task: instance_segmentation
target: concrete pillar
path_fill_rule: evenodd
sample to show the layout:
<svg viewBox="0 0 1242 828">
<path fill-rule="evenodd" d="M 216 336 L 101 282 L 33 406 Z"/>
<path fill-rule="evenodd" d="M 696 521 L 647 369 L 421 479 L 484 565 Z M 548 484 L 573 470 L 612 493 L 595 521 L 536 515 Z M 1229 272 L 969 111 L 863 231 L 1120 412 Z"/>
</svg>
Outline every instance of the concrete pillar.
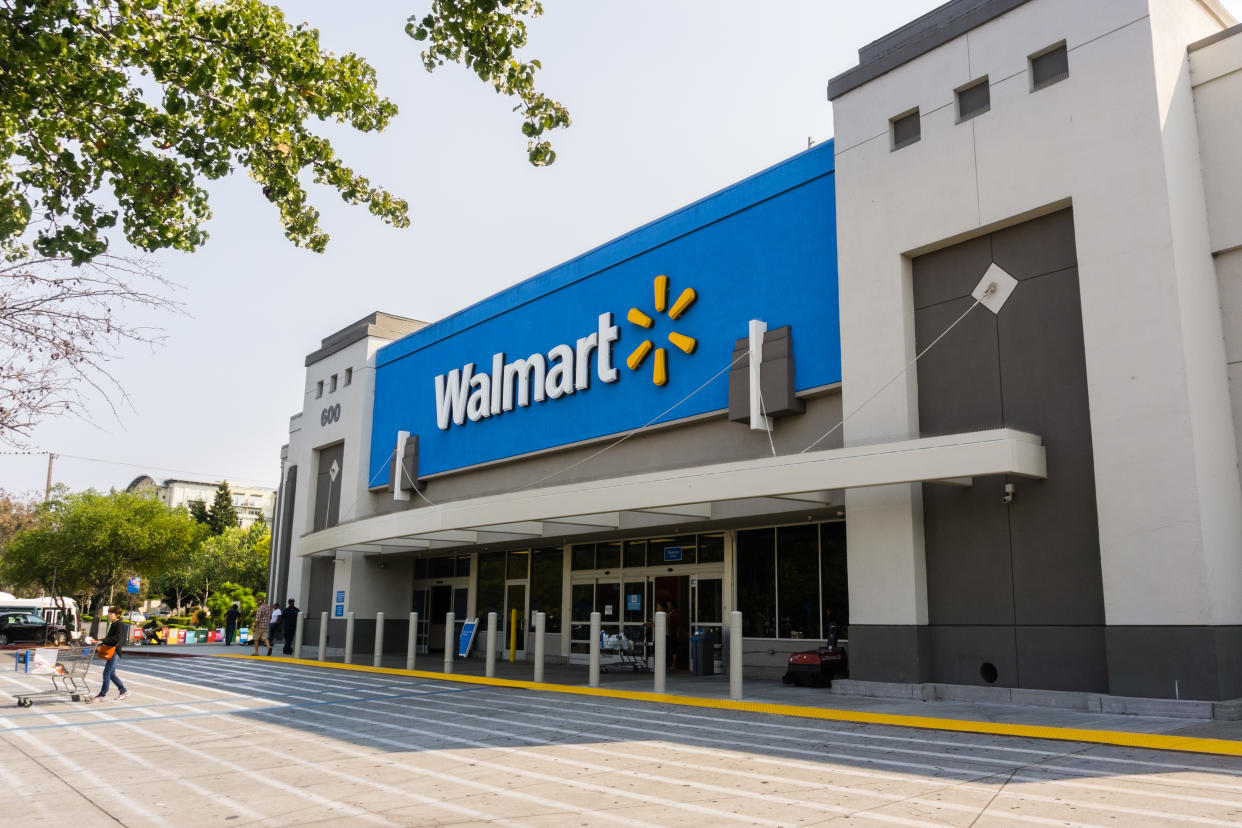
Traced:
<svg viewBox="0 0 1242 828">
<path fill-rule="evenodd" d="M 355 611 L 350 611 L 346 613 L 346 630 L 344 654 L 344 664 L 352 664 L 355 623 Z"/>
<path fill-rule="evenodd" d="M 654 679 L 653 690 L 657 693 L 664 693 L 666 685 L 667 647 L 667 616 L 665 612 L 661 611 L 654 614 Z"/>
<path fill-rule="evenodd" d="M 325 611 L 320 614 L 319 636 L 318 645 L 317 660 L 322 661 L 326 660 L 326 650 L 329 613 Z"/>
<path fill-rule="evenodd" d="M 736 700 L 742 699 L 743 691 L 743 658 L 742 635 L 742 614 L 739 610 L 730 612 L 729 635 L 730 642 L 729 651 L 729 666 L 730 698 Z"/>
<path fill-rule="evenodd" d="M 374 645 L 373 664 L 374 667 L 380 667 L 382 661 L 384 634 L 384 612 L 377 612 L 376 615 L 375 641 Z"/>
<path fill-rule="evenodd" d="M 535 663 L 533 680 L 540 683 L 544 681 L 545 644 L 544 639 L 546 616 L 545 612 L 535 612 L 535 644 L 534 648 L 535 656 Z"/>
<path fill-rule="evenodd" d="M 601 636 L 601 614 L 593 611 L 590 616 L 590 638 L 589 661 L 589 687 L 599 687 Z"/>
<path fill-rule="evenodd" d="M 409 618 L 409 632 L 407 644 L 407 649 L 406 670 L 415 670 L 418 622 L 418 612 L 411 612 Z"/>
<path fill-rule="evenodd" d="M 488 613 L 487 617 L 487 621 L 485 673 L 486 677 L 495 677 L 496 656 L 495 649 L 495 635 L 497 620 L 497 613 L 493 611 Z"/>
<path fill-rule="evenodd" d="M 444 673 L 453 673 L 453 661 L 455 649 L 454 645 L 455 615 L 452 611 L 446 614 L 445 648 L 444 655 Z"/>
</svg>

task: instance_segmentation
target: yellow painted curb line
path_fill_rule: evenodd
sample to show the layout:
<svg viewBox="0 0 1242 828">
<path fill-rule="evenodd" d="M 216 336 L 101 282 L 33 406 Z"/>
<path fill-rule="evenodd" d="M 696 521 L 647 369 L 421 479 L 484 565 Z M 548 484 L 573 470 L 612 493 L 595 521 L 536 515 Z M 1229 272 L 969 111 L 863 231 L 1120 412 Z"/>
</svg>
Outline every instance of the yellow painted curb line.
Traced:
<svg viewBox="0 0 1242 828">
<path fill-rule="evenodd" d="M 206 657 L 260 660 L 358 672 L 405 676 L 458 683 L 667 704 L 680 706 L 753 712 L 801 718 L 969 733 L 1065 741 L 1115 746 L 1233 756 L 1242 756 L 1242 742 L 1221 739 L 989 722 L 829 709 L 803 706 L 729 700 L 544 683 L 477 676 L 338 663 L 285 657 L 217 653 Z"/>
</svg>

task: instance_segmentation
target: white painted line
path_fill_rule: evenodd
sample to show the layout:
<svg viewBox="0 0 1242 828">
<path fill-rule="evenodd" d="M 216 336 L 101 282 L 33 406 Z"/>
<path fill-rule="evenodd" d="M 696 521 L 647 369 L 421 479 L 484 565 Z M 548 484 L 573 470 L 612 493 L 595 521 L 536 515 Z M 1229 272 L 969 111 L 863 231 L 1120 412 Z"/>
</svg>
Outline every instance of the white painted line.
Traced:
<svg viewBox="0 0 1242 828">
<path fill-rule="evenodd" d="M 261 820 L 268 816 L 245 805 L 219 792 L 210 790 L 186 778 L 182 772 L 173 773 L 168 771 L 131 750 L 122 750 L 127 761 L 141 766 L 160 780 L 160 784 L 184 788 L 210 802 L 219 802 L 252 820 Z M 66 728 L 76 736 L 84 737 L 112 752 L 118 749 L 114 741 L 104 739 L 84 728 L 70 725 Z M 145 738 L 149 738 L 153 735 L 136 726 L 126 724 L 124 726 L 140 734 Z M 49 716 L 49 718 L 67 724 L 60 716 Z M 177 808 L 188 810 L 187 806 L 179 804 Z M 144 779 L 144 784 L 151 783 L 151 779 Z M 106 715 L 102 711 L 98 711 L 98 715 Z"/>
</svg>

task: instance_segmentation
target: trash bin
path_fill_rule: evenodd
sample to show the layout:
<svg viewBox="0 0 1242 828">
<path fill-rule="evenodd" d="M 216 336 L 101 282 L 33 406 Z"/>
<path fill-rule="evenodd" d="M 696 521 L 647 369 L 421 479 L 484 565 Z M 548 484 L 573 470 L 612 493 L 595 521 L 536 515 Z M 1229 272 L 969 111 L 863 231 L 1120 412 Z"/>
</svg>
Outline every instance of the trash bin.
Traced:
<svg viewBox="0 0 1242 828">
<path fill-rule="evenodd" d="M 712 675 L 714 671 L 713 643 L 709 635 L 700 632 L 690 635 L 690 656 L 692 672 L 696 676 L 705 676 Z"/>
</svg>

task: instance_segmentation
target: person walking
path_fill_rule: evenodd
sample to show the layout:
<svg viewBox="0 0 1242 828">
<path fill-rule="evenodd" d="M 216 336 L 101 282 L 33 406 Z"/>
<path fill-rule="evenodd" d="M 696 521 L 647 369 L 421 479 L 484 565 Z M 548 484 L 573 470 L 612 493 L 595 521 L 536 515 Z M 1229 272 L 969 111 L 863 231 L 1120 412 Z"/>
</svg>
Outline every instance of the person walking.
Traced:
<svg viewBox="0 0 1242 828">
<path fill-rule="evenodd" d="M 107 694 L 111 684 L 115 684 L 119 692 L 118 701 L 126 699 L 129 694 L 124 684 L 116 673 L 121 654 L 126 631 L 122 616 L 121 610 L 112 606 L 108 611 L 109 626 L 106 635 L 98 642 L 101 646 L 113 648 L 110 655 L 105 658 L 102 679 L 102 686 L 100 692 L 92 698 L 88 697 L 88 701 L 103 701 L 107 699 Z"/>
<path fill-rule="evenodd" d="M 265 594 L 260 593 L 259 598 L 261 603 L 256 610 L 254 629 L 252 637 L 254 645 L 254 656 L 259 656 L 259 648 L 261 644 L 266 644 L 270 655 L 269 629 L 273 607 L 267 603 Z"/>
<path fill-rule="evenodd" d="M 234 602 L 227 611 L 225 615 L 225 645 L 229 646 L 232 642 L 237 629 L 240 612 L 238 603 Z"/>
<path fill-rule="evenodd" d="M 282 625 L 280 620 L 282 611 L 278 600 L 273 600 L 272 605 L 272 612 L 269 625 L 269 636 L 268 647 L 266 655 L 271 656 L 276 638 L 282 632 Z"/>
<path fill-rule="evenodd" d="M 290 655 L 294 654 L 294 638 L 296 634 L 297 621 L 300 610 L 295 604 L 295 600 L 290 598 L 286 607 L 283 611 L 281 618 L 283 629 L 284 644 L 282 652 L 286 655 Z"/>
</svg>

